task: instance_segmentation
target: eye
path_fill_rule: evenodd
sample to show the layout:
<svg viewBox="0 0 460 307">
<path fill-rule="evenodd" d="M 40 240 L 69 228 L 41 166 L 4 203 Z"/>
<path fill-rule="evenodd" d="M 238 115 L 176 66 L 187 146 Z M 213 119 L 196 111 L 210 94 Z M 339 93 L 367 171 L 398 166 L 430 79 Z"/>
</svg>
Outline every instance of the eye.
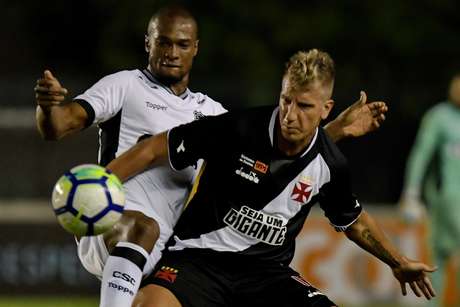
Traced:
<svg viewBox="0 0 460 307">
<path fill-rule="evenodd" d="M 167 47 L 171 45 L 170 42 L 164 39 L 157 39 L 155 42 L 157 46 L 162 47 Z"/>
<path fill-rule="evenodd" d="M 298 106 L 301 110 L 305 110 L 310 109 L 314 107 L 314 104 L 307 102 L 298 102 Z"/>
<path fill-rule="evenodd" d="M 190 47 L 190 43 L 186 42 L 181 42 L 180 44 L 179 42 L 179 47 L 183 49 L 188 49 Z"/>
<path fill-rule="evenodd" d="M 311 105 L 305 104 L 299 104 L 300 109 L 307 109 L 311 107 Z"/>
</svg>

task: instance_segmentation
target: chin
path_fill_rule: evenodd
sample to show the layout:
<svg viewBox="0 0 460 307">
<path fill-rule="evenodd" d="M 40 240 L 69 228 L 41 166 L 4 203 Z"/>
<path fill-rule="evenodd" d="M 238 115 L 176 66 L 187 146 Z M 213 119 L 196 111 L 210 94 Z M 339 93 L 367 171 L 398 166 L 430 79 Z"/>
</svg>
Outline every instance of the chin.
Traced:
<svg viewBox="0 0 460 307">
<path fill-rule="evenodd" d="M 286 132 L 282 132 L 282 135 L 285 140 L 291 143 L 295 143 L 302 139 L 302 136 L 297 134 L 293 134 Z"/>
<path fill-rule="evenodd" d="M 182 77 L 175 74 L 161 73 L 158 77 L 161 82 L 167 84 L 173 84 L 178 82 L 182 80 Z"/>
</svg>

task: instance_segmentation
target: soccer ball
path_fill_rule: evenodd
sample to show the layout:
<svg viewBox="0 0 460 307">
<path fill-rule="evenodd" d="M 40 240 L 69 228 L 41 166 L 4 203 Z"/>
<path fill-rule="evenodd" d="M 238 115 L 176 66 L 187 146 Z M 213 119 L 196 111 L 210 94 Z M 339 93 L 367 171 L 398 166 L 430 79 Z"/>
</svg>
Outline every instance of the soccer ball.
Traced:
<svg viewBox="0 0 460 307">
<path fill-rule="evenodd" d="M 85 164 L 73 168 L 60 177 L 54 187 L 52 194 L 52 205 L 58 221 L 63 228 L 75 235 L 80 236 L 88 236 L 101 234 L 111 228 L 119 219 L 123 211 L 125 198 L 123 186 L 119 179 L 107 169 L 98 165 L 89 164 Z"/>
</svg>

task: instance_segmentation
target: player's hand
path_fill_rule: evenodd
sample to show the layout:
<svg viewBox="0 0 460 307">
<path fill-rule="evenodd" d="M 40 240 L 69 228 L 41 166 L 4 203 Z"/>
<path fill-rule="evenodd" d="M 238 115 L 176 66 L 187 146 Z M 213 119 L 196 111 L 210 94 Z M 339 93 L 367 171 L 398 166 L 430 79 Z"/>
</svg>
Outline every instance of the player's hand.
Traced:
<svg viewBox="0 0 460 307">
<path fill-rule="evenodd" d="M 343 127 L 345 136 L 350 137 L 358 137 L 378 129 L 385 119 L 385 113 L 389 110 L 385 102 L 379 101 L 371 102 L 367 103 L 367 96 L 365 92 L 361 90 L 360 97 L 354 104 L 350 106 L 337 117 L 341 122 Z"/>
<path fill-rule="evenodd" d="M 421 262 L 413 261 L 404 258 L 404 263 L 400 266 L 392 269 L 394 275 L 399 282 L 401 287 L 402 294 L 406 297 L 407 293 L 406 284 L 408 284 L 416 296 L 421 297 L 422 295 L 429 300 L 436 296 L 435 292 L 432 286 L 428 273 L 434 272 L 438 268 L 429 266 Z"/>
<path fill-rule="evenodd" d="M 34 89 L 37 105 L 44 106 L 57 105 L 63 103 L 68 92 L 66 88 L 62 87 L 60 83 L 57 78 L 55 78 L 49 70 L 45 70 L 43 76 L 37 80 L 37 83 Z"/>
<path fill-rule="evenodd" d="M 412 197 L 405 195 L 407 196 L 403 196 L 399 202 L 398 209 L 400 215 L 405 223 L 410 224 L 416 224 L 424 221 L 427 216 L 426 208 L 424 204 L 416 198 Z"/>
</svg>

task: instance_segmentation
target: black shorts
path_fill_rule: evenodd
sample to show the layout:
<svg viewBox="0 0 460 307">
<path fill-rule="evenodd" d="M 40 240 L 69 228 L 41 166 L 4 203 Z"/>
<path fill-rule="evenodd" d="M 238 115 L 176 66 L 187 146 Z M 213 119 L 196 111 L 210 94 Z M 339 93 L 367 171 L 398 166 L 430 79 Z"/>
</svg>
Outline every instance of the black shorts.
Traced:
<svg viewBox="0 0 460 307">
<path fill-rule="evenodd" d="M 218 252 L 207 250 L 182 250 L 184 251 L 165 252 L 153 273 L 143 281 L 141 287 L 150 284 L 156 284 L 171 290 L 184 307 L 201 307 L 222 306 L 243 307 L 247 306 L 256 307 L 276 307 L 304 306 L 321 307 L 337 306 L 318 290 L 306 281 L 295 271 L 289 267 L 272 261 L 261 261 L 251 256 L 227 252 Z"/>
</svg>

